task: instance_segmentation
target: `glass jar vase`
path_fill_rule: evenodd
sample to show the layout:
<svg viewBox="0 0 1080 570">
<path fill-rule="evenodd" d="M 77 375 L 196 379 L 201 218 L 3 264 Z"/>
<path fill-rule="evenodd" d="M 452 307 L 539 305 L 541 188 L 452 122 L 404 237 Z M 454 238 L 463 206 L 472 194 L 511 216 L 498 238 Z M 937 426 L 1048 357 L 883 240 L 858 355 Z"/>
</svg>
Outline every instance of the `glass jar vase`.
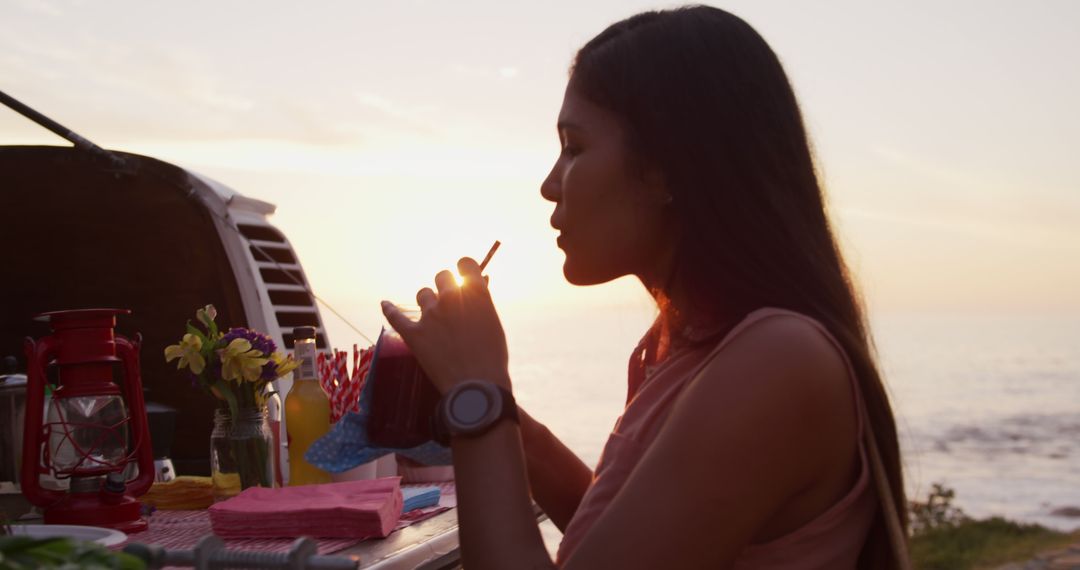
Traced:
<svg viewBox="0 0 1080 570">
<path fill-rule="evenodd" d="M 250 487 L 264 487 L 271 488 L 275 486 L 274 471 L 276 452 L 272 432 L 269 425 L 267 408 L 240 408 L 234 419 L 228 407 L 215 409 L 210 455 L 214 502 L 227 499 Z"/>
</svg>

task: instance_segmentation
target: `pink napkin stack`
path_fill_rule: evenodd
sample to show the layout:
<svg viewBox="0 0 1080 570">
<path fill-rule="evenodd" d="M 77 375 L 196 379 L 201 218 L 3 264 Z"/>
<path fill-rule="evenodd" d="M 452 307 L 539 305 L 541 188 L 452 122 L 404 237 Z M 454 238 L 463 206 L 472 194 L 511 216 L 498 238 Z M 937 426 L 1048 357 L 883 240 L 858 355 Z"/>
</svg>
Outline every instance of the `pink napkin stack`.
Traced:
<svg viewBox="0 0 1080 570">
<path fill-rule="evenodd" d="M 394 529 L 401 515 L 403 503 L 399 477 L 388 477 L 379 479 L 352 481 L 272 489 L 255 487 L 247 489 L 231 499 L 212 505 L 208 510 L 214 533 L 223 538 L 258 538 L 303 536 L 345 538 L 385 537 Z"/>
</svg>

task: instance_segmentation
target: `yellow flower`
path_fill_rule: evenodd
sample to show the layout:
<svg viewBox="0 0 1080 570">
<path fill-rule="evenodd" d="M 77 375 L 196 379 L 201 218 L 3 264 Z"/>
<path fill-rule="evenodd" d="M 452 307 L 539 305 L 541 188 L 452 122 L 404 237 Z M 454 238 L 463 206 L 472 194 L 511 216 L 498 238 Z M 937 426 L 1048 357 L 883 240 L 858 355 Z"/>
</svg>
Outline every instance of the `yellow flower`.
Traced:
<svg viewBox="0 0 1080 570">
<path fill-rule="evenodd" d="M 252 348 L 250 342 L 242 338 L 235 338 L 225 348 L 218 351 L 222 364 L 222 377 L 226 380 L 230 380 L 254 382 L 260 378 L 262 371 L 262 367 L 270 360 L 260 356 L 260 352 Z"/>
<path fill-rule="evenodd" d="M 169 346 L 165 348 L 164 355 L 167 363 L 178 358 L 179 360 L 177 367 L 178 369 L 187 367 L 195 374 L 199 374 L 205 369 L 205 360 L 201 353 L 202 343 L 201 339 L 197 336 L 192 334 L 185 334 L 179 344 Z"/>
<path fill-rule="evenodd" d="M 275 373 L 279 378 L 289 373 L 298 367 L 299 363 L 291 356 L 286 356 L 279 352 L 275 352 L 270 357 L 276 366 Z"/>
</svg>

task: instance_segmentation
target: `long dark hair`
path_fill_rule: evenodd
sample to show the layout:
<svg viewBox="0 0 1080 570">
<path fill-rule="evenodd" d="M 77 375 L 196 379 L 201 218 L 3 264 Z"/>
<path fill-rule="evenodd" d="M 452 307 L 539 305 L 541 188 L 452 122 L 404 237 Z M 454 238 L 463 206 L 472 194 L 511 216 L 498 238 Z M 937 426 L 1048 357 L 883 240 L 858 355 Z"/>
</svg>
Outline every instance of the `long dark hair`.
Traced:
<svg viewBox="0 0 1080 570">
<path fill-rule="evenodd" d="M 716 8 L 695 6 L 640 14 L 613 24 L 580 49 L 571 70 L 571 83 L 581 95 L 618 115 L 624 124 L 627 146 L 640 165 L 661 173 L 671 193 L 678 243 L 670 285 L 684 294 L 687 306 L 737 316 L 765 306 L 790 309 L 818 319 L 839 340 L 853 364 L 891 488 L 878 491 L 891 494 L 906 530 L 906 504 L 895 421 L 877 368 L 863 309 L 831 231 L 798 103 L 777 56 L 754 29 L 738 17 Z M 859 566 L 881 568 L 891 565 L 888 534 L 880 508 Z"/>
</svg>

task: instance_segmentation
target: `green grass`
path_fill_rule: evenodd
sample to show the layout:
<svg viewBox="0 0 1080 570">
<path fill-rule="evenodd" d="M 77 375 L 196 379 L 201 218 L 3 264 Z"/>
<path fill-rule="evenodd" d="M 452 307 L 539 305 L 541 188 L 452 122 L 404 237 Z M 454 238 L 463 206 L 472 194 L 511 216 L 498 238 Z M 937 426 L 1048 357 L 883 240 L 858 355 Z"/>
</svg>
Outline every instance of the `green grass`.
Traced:
<svg viewBox="0 0 1080 570">
<path fill-rule="evenodd" d="M 1016 523 L 997 517 L 975 521 L 969 519 L 953 524 L 946 524 L 927 529 L 917 533 L 911 543 L 911 554 L 914 567 L 920 570 L 960 570 L 986 568 L 1010 562 L 1028 560 L 1039 552 L 1063 547 L 1080 539 L 1080 531 L 1072 533 L 1062 533 L 1037 525 Z"/>
</svg>

